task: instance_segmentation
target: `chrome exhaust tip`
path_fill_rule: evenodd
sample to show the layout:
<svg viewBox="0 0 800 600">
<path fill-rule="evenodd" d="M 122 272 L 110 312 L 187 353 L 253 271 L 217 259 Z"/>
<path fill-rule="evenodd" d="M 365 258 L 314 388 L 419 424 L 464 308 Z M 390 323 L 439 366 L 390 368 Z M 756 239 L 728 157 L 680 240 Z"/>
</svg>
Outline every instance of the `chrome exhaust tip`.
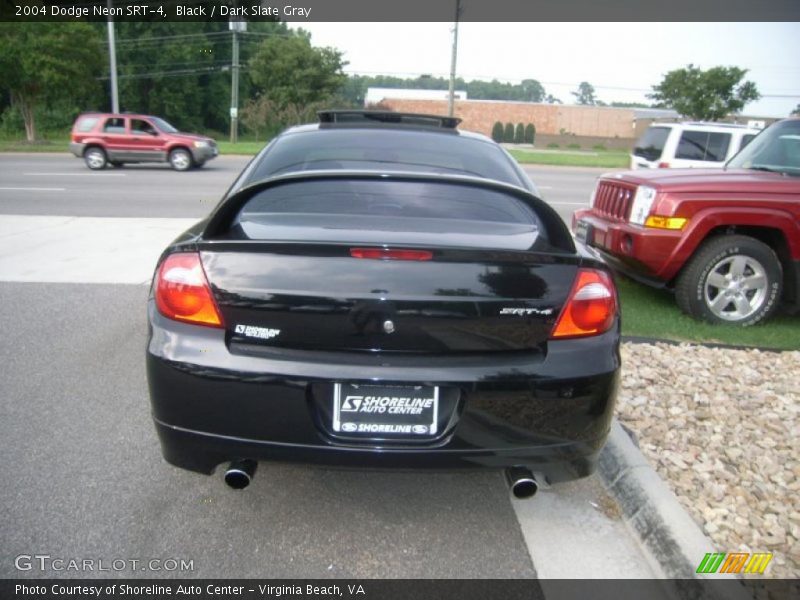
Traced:
<svg viewBox="0 0 800 600">
<path fill-rule="evenodd" d="M 539 486 L 532 472 L 528 469 L 524 467 L 512 467 L 505 470 L 506 478 L 512 494 L 515 498 L 522 499 L 532 498 L 537 493 Z"/>
<path fill-rule="evenodd" d="M 257 461 L 250 459 L 244 459 L 231 462 L 224 474 L 224 481 L 230 488 L 239 490 L 244 489 L 249 486 L 254 476 L 257 465 Z"/>
</svg>

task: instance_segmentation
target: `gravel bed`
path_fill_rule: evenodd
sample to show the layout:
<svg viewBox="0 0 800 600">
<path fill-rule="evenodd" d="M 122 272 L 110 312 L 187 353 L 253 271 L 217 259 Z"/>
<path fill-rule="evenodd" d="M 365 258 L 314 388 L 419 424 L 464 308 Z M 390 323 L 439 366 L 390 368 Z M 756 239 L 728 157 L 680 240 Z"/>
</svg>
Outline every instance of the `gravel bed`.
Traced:
<svg viewBox="0 0 800 600">
<path fill-rule="evenodd" d="M 618 420 L 637 435 L 640 448 L 662 478 L 670 484 L 684 507 L 711 539 L 719 552 L 772 552 L 774 556 L 764 575 L 779 578 L 800 577 L 800 352 L 768 352 L 711 348 L 686 344 L 677 345 L 625 343 L 622 348 L 623 374 L 618 406 Z"/>
</svg>

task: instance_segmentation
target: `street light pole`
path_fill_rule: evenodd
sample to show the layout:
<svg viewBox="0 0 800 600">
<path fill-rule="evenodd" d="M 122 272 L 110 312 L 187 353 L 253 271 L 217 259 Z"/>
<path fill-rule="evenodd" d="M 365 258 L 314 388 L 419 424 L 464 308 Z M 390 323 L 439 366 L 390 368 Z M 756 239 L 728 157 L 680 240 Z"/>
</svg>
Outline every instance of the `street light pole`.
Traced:
<svg viewBox="0 0 800 600">
<path fill-rule="evenodd" d="M 112 113 L 119 113 L 119 102 L 118 93 L 117 70 L 116 54 L 115 37 L 115 30 L 113 20 L 112 0 L 108 0 L 109 15 L 107 24 L 108 30 L 108 39 L 110 63 L 110 79 L 111 91 Z"/>
<path fill-rule="evenodd" d="M 456 72 L 458 38 L 458 28 L 461 9 L 461 0 L 456 0 L 455 19 L 453 33 L 453 41 L 451 59 L 451 67 L 449 85 L 448 108 L 448 116 L 454 116 L 454 92 Z"/>
<path fill-rule="evenodd" d="M 235 144 L 238 140 L 238 115 L 239 93 L 239 73 L 240 69 L 239 48 L 239 41 L 238 34 L 242 31 L 246 31 L 247 22 L 243 21 L 229 21 L 229 27 L 232 32 L 232 63 L 231 67 L 232 79 L 231 85 L 230 130 L 230 142 Z"/>
</svg>

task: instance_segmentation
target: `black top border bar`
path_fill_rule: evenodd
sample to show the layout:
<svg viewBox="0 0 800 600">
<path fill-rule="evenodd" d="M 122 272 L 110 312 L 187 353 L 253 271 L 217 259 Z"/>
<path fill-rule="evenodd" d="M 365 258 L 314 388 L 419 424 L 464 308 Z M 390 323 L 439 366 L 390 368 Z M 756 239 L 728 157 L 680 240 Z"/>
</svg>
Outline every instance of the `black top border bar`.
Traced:
<svg viewBox="0 0 800 600">
<path fill-rule="evenodd" d="M 0 22 L 102 21 L 108 18 L 110 4 L 116 21 L 162 22 L 167 21 L 219 21 L 238 20 L 253 21 L 276 20 L 299 23 L 306 22 L 453 22 L 458 0 L 144 0 L 76 0 L 66 1 L 0 0 Z M 800 22 L 800 0 L 460 0 L 460 22 L 697 22 Z"/>
</svg>

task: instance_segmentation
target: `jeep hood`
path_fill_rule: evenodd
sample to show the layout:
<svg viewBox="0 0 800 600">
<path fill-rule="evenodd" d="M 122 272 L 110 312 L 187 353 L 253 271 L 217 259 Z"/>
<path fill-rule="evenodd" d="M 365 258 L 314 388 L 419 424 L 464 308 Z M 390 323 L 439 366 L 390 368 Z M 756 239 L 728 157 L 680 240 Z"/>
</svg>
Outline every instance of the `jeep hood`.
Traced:
<svg viewBox="0 0 800 600">
<path fill-rule="evenodd" d="M 602 179 L 624 181 L 639 185 L 646 185 L 654 188 L 661 192 L 677 193 L 684 192 L 732 193 L 767 192 L 782 194 L 800 194 L 800 178 L 776 173 L 746 169 L 727 170 L 717 169 L 660 169 L 628 171 L 604 175 Z"/>
</svg>

